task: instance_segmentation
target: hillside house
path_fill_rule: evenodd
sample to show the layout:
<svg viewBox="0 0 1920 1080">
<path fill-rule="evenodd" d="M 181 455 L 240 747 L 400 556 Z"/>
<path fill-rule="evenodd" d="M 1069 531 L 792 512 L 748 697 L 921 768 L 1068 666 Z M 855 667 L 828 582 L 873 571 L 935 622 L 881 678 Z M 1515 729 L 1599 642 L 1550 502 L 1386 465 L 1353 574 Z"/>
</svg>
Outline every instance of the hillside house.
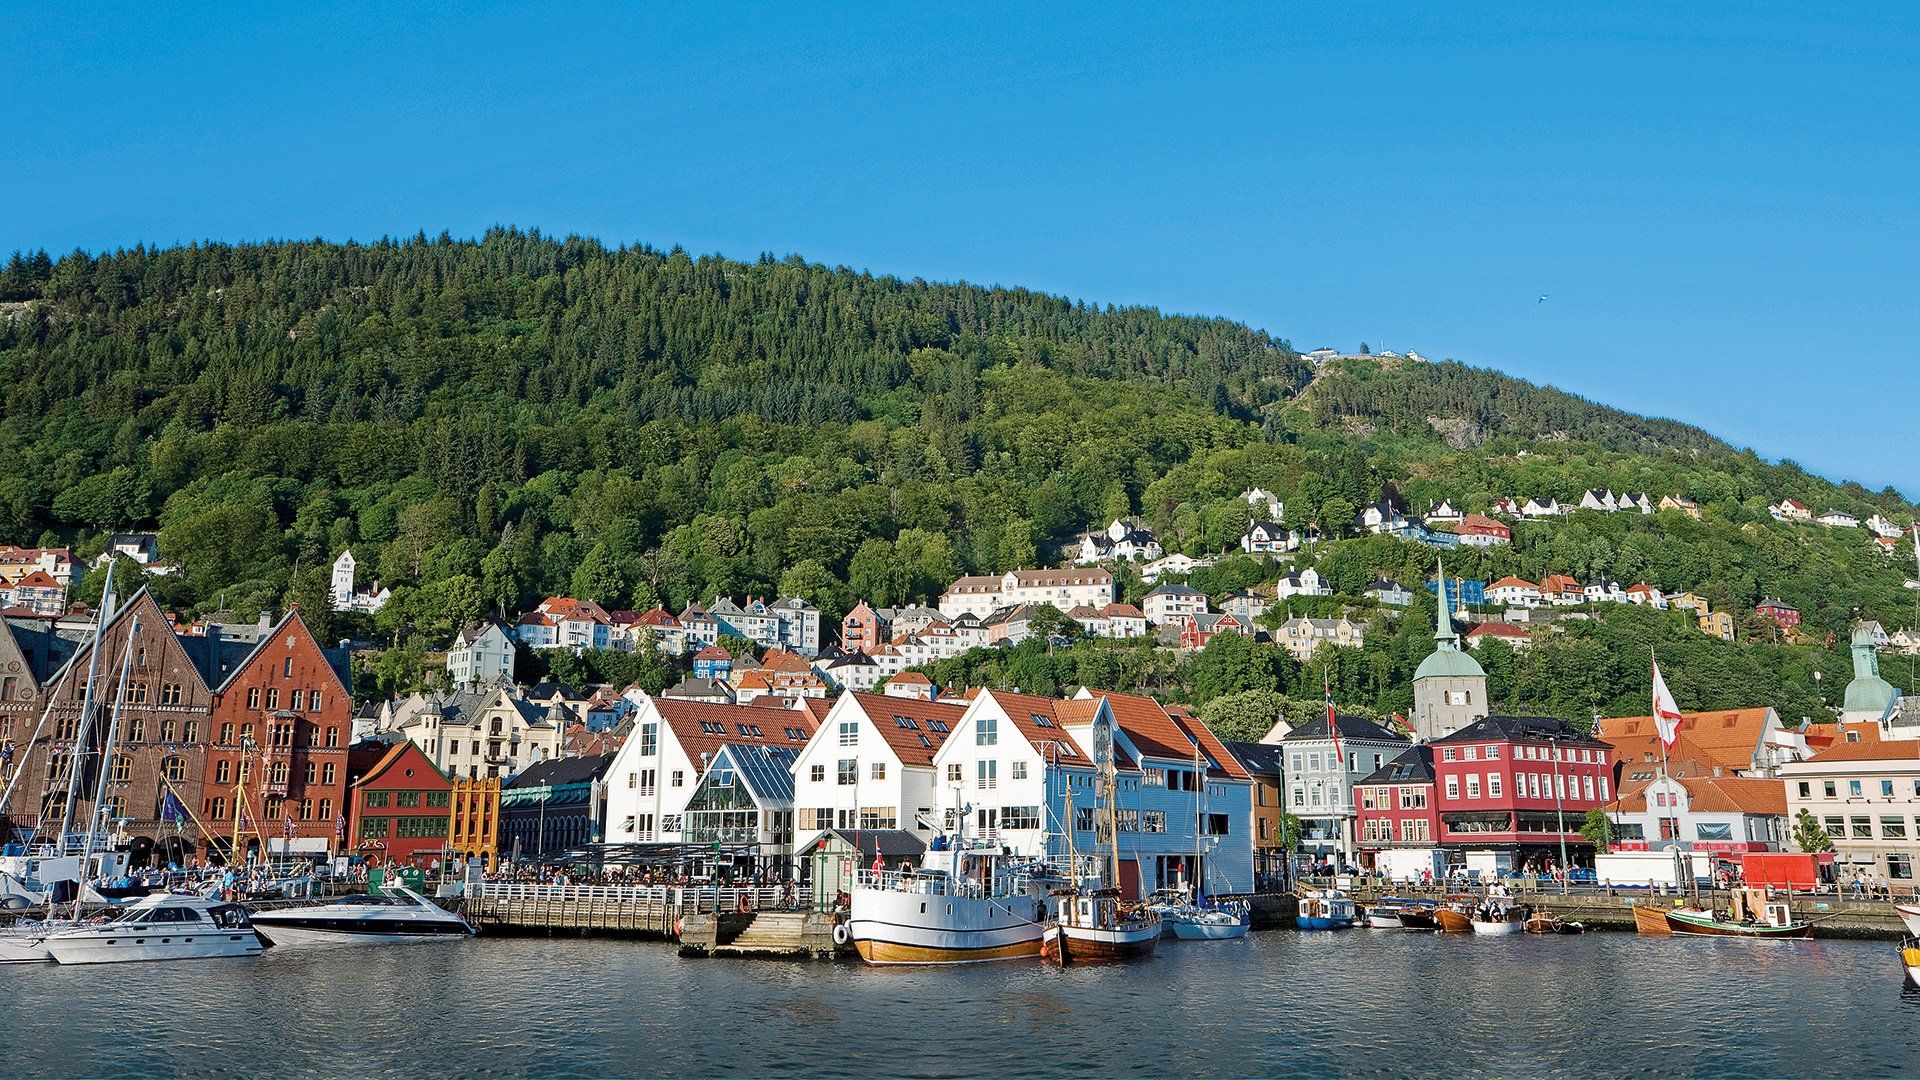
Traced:
<svg viewBox="0 0 1920 1080">
<path fill-rule="evenodd" d="M 1509 526 L 1490 517 L 1479 514 L 1466 514 L 1455 523 L 1454 531 L 1460 538 L 1460 543 L 1468 546 L 1485 547 L 1510 544 L 1513 532 Z"/>
</svg>

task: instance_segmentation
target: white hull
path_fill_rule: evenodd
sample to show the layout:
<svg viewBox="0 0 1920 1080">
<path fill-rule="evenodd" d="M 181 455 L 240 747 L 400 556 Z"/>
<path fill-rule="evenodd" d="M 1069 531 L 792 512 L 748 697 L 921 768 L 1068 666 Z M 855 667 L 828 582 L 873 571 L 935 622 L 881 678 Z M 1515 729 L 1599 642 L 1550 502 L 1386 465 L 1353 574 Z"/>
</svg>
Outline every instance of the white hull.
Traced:
<svg viewBox="0 0 1920 1080">
<path fill-rule="evenodd" d="M 47 947 L 54 959 L 64 965 L 220 958 L 258 955 L 265 949 L 257 934 L 250 930 L 194 929 L 122 931 L 89 930 L 75 936 L 59 936 L 49 939 Z"/>
<path fill-rule="evenodd" d="M 463 940 L 471 935 L 464 931 L 440 933 L 361 931 L 339 931 L 287 926 L 276 926 L 262 922 L 255 925 L 275 946 L 388 944 L 453 941 Z"/>
<path fill-rule="evenodd" d="M 1393 929 L 1404 929 L 1404 925 L 1397 914 L 1384 913 L 1369 911 L 1365 917 L 1365 924 L 1370 928 Z"/>
<path fill-rule="evenodd" d="M 1920 904 L 1895 903 L 1894 907 L 1905 925 L 1908 934 L 1920 937 Z"/>
<path fill-rule="evenodd" d="M 850 898 L 849 939 L 865 962 L 877 965 L 966 963 L 1037 956 L 1045 925 L 1043 908 L 1039 900 L 1025 895 L 974 898 L 934 893 L 855 887 Z"/>
<path fill-rule="evenodd" d="M 1499 936 L 1518 934 L 1523 931 L 1524 923 L 1515 921 L 1506 921 L 1492 922 L 1477 920 L 1472 920 L 1472 930 L 1476 935 Z"/>
<path fill-rule="evenodd" d="M 1209 922 L 1203 921 L 1193 922 L 1176 919 L 1170 922 L 1172 936 L 1184 940 L 1226 940 L 1240 937 L 1246 934 L 1249 928 L 1248 924 L 1236 920 L 1229 922 Z"/>
<path fill-rule="evenodd" d="M 45 945 L 45 938 L 56 932 L 77 925 L 67 920 L 27 927 L 16 926 L 0 931 L 0 963 L 8 964 L 23 963 L 53 963 L 53 958 Z"/>
</svg>

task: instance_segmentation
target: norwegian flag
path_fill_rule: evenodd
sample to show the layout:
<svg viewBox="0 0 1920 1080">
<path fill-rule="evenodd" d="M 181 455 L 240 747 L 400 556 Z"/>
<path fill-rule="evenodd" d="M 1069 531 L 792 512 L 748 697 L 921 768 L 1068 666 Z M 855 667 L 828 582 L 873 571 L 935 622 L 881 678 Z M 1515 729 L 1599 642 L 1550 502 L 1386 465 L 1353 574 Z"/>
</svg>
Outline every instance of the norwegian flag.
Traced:
<svg viewBox="0 0 1920 1080">
<path fill-rule="evenodd" d="M 343 814 L 336 816 L 335 824 L 336 836 L 337 839 L 343 839 L 345 834 L 346 822 Z"/>
<path fill-rule="evenodd" d="M 1327 721 L 1332 741 L 1333 748 L 1337 761 L 1344 764 L 1344 758 L 1336 712 L 1330 689 L 1330 679 L 1325 685 L 1325 705 Z"/>
<path fill-rule="evenodd" d="M 295 832 L 295 824 L 294 819 L 289 813 L 284 820 L 284 835 L 288 838 L 294 837 Z"/>
<path fill-rule="evenodd" d="M 1664 746 L 1670 749 L 1677 736 L 1677 726 L 1682 718 L 1682 714 L 1660 671 L 1656 659 L 1652 666 L 1652 704 L 1657 731 Z"/>
</svg>

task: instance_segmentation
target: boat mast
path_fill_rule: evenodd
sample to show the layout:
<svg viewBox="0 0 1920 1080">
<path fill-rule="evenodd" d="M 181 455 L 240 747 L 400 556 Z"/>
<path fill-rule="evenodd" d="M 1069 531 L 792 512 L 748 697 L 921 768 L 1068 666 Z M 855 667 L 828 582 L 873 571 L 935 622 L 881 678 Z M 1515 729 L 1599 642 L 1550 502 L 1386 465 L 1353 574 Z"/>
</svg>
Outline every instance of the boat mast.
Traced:
<svg viewBox="0 0 1920 1080">
<path fill-rule="evenodd" d="M 71 825 L 78 789 L 77 778 L 84 754 L 85 743 L 91 720 L 93 691 L 105 626 L 111 617 L 111 597 L 113 565 L 110 560 L 89 656 L 87 681 L 84 687 L 80 715 L 76 724 L 73 754 L 66 772 L 67 789 L 57 842 L 64 848 L 66 836 Z"/>
<path fill-rule="evenodd" d="M 121 712 L 134 652 L 134 642 L 141 628 L 137 615 L 130 625 L 112 710 L 103 744 L 103 759 L 100 766 L 89 827 L 85 836 L 82 854 L 80 887 L 76 891 L 74 902 L 74 918 L 78 920 L 85 893 L 85 886 L 91 875 L 91 860 L 95 838 L 102 826 L 102 820 L 108 805 L 106 791 L 115 753 Z"/>
<path fill-rule="evenodd" d="M 1192 901 L 1197 905 L 1202 898 L 1204 890 L 1203 857 L 1203 838 L 1202 827 L 1204 820 L 1203 796 L 1205 788 L 1205 776 L 1201 761 L 1201 750 L 1198 739 L 1194 737 L 1195 816 L 1194 820 L 1195 846 L 1194 879 L 1192 885 Z"/>
</svg>

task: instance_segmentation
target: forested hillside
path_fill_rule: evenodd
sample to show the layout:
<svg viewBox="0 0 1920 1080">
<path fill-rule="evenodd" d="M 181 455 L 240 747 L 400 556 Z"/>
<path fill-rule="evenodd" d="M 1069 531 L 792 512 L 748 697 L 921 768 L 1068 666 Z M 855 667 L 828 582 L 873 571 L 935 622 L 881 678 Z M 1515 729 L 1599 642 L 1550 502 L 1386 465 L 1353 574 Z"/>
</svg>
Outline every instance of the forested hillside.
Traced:
<svg viewBox="0 0 1920 1080">
<path fill-rule="evenodd" d="M 1894 493 L 1840 486 L 1738 450 L 1686 424 L 1642 418 L 1462 364 L 1339 363 L 1314 373 L 1284 341 L 1228 321 L 1090 304 L 1021 290 L 900 280 L 766 256 L 752 263 L 499 230 L 478 241 L 304 242 L 16 256 L 0 278 L 0 444 L 16 466 L 0 478 L 0 542 L 64 541 L 96 553 L 111 530 L 158 528 L 162 554 L 187 572 L 153 582 L 162 600 L 187 612 L 325 605 L 326 565 L 346 545 L 396 596 L 374 627 L 332 626 L 421 650 L 485 608 L 513 612 L 552 592 L 637 608 L 743 594 L 800 593 L 836 616 L 856 595 L 882 604 L 930 598 L 955 574 L 1050 562 L 1055 542 L 1118 515 L 1139 514 L 1171 549 L 1199 555 L 1232 547 L 1247 522 L 1237 493 L 1256 483 L 1287 498 L 1289 523 L 1336 530 L 1391 481 L 1417 506 L 1441 496 L 1481 506 L 1495 494 L 1577 496 L 1585 486 L 1691 495 L 1704 518 L 1621 516 L 1521 528 L 1513 549 L 1461 558 L 1464 573 L 1589 573 L 1706 591 L 1735 607 L 1772 592 L 1806 609 L 1810 626 L 1839 627 L 1856 606 L 1894 626 L 1912 621 L 1902 568 L 1851 537 L 1777 526 L 1764 507 L 1779 497 L 1910 519 L 1915 511 Z M 1387 569 L 1413 582 L 1432 553 L 1394 540 L 1338 545 L 1314 555 L 1344 591 Z"/>
</svg>

